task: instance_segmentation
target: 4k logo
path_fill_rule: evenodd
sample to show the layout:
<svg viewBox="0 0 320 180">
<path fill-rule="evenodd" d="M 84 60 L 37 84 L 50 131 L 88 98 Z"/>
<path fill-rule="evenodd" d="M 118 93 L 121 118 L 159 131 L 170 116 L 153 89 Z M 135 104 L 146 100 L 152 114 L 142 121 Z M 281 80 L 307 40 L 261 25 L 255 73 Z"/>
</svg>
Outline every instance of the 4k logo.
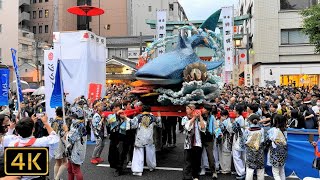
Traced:
<svg viewBox="0 0 320 180">
<path fill-rule="evenodd" d="M 11 148 L 6 148 L 4 154 L 4 163 L 5 161 L 4 168 L 5 174 L 9 176 L 11 175 L 18 176 L 47 176 L 49 173 L 49 153 L 48 148 L 40 148 L 32 147 L 28 148 L 22 147 L 15 147 L 13 148 L 9 147 Z"/>
</svg>

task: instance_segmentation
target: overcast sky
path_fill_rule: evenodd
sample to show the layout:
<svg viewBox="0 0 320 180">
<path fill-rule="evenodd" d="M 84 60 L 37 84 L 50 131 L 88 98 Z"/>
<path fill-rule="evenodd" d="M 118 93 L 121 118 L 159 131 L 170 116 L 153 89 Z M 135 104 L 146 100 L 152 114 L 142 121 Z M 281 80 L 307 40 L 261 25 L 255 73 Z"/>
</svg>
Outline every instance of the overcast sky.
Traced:
<svg viewBox="0 0 320 180">
<path fill-rule="evenodd" d="M 230 6 L 234 5 L 236 8 L 238 5 L 239 0 L 179 0 L 180 3 L 183 7 L 186 13 L 189 20 L 204 20 L 206 19 L 213 13 L 217 10 L 224 6 Z"/>
</svg>

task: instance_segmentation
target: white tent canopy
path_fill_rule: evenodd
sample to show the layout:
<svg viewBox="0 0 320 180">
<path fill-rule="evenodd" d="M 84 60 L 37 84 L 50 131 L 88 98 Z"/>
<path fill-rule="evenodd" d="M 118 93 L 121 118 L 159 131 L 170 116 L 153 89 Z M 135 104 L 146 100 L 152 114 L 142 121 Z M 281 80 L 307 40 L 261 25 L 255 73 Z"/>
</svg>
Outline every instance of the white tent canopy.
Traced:
<svg viewBox="0 0 320 180">
<path fill-rule="evenodd" d="M 21 84 L 21 88 L 22 90 L 27 89 L 31 88 L 30 87 L 28 83 L 26 81 L 20 80 Z M 15 92 L 17 88 L 16 85 L 16 80 L 14 80 L 14 81 L 10 83 L 10 90 L 13 92 Z"/>
<path fill-rule="evenodd" d="M 46 87 L 42 86 L 40 87 L 31 94 L 33 95 L 44 95 L 45 93 L 45 88 Z"/>
</svg>

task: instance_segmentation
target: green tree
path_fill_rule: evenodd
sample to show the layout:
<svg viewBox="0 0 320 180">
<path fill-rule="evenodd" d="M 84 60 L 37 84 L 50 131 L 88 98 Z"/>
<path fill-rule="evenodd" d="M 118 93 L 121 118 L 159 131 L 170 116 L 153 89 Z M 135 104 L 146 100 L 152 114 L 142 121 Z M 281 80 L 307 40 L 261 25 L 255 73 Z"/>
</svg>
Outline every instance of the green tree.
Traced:
<svg viewBox="0 0 320 180">
<path fill-rule="evenodd" d="M 302 28 L 303 26 L 303 32 L 309 36 L 310 42 L 310 43 L 315 45 L 315 52 L 320 54 L 320 4 L 318 4 L 306 9 L 302 10 L 301 13 L 301 14 L 303 18 L 303 23 Z"/>
</svg>

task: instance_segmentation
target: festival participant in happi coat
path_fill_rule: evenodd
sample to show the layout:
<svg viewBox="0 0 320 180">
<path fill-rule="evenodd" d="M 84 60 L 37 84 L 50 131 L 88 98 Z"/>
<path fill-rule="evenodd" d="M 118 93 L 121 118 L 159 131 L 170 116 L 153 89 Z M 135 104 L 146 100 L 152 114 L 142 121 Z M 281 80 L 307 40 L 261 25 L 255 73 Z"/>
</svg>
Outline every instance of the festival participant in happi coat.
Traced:
<svg viewBox="0 0 320 180">
<path fill-rule="evenodd" d="M 80 167 L 83 163 L 85 159 L 87 142 L 87 135 L 85 123 L 83 110 L 81 108 L 77 107 L 71 107 L 70 112 L 70 116 L 72 120 L 71 126 L 66 138 L 66 148 L 68 160 L 68 180 L 72 180 L 76 177 L 77 180 L 83 180 L 83 175 Z"/>
<path fill-rule="evenodd" d="M 154 132 L 154 128 L 155 126 L 160 127 L 162 126 L 160 113 L 158 113 L 158 117 L 156 117 L 152 114 L 150 113 L 151 109 L 150 106 L 143 105 L 142 109 L 142 113 L 130 120 L 130 128 L 133 129 L 137 129 L 137 131 L 135 140 L 133 156 L 132 163 L 132 167 L 131 169 L 134 175 L 138 176 L 142 176 L 144 163 L 144 149 L 146 152 L 146 162 L 148 166 L 150 171 L 153 171 L 156 167 L 156 155 L 155 146 L 153 138 Z"/>
<path fill-rule="evenodd" d="M 186 106 L 186 111 L 187 115 L 183 117 L 182 122 L 182 126 L 183 126 L 185 131 L 184 131 L 186 136 L 184 144 L 184 162 L 183 175 L 183 179 L 188 180 L 198 180 L 199 176 L 200 169 L 201 163 L 202 147 L 201 132 L 205 132 L 206 130 L 206 123 L 203 119 L 203 118 L 200 119 L 201 112 L 200 110 L 196 110 L 196 108 L 194 104 L 190 104 Z"/>
<path fill-rule="evenodd" d="M 267 140 L 271 141 L 271 144 L 269 148 L 268 156 L 268 160 L 267 162 L 269 166 L 272 166 L 272 170 L 273 176 L 275 180 L 284 180 L 286 179 L 285 174 L 285 167 L 284 169 L 286 159 L 288 154 L 287 140 L 286 121 L 285 117 L 281 115 L 276 115 L 274 119 L 275 125 L 274 123 L 274 127 L 267 131 Z"/>
<path fill-rule="evenodd" d="M 264 180 L 264 129 L 260 127 L 258 123 L 260 119 L 259 115 L 253 114 L 247 120 L 249 123 L 249 128 L 245 130 L 244 134 L 246 149 L 246 180 L 253 180 L 254 171 L 256 170 L 257 172 L 257 180 Z"/>
<path fill-rule="evenodd" d="M 233 128 L 234 135 L 232 147 L 232 152 L 234 165 L 237 173 L 236 179 L 244 179 L 245 177 L 245 160 L 244 162 L 245 156 L 245 147 L 244 138 L 243 134 L 245 129 L 248 125 L 248 124 L 245 120 L 242 115 L 244 109 L 242 105 L 237 105 L 235 108 L 234 112 L 236 115 L 235 121 L 233 123 L 232 130 Z"/>
<path fill-rule="evenodd" d="M 231 154 L 232 148 L 232 124 L 235 118 L 235 115 L 232 111 L 230 115 L 229 116 L 229 112 L 226 110 L 222 110 L 221 113 L 221 122 L 220 127 L 223 135 L 221 144 L 219 146 L 219 160 L 222 174 L 227 174 L 231 172 L 231 166 L 232 158 Z"/>
<path fill-rule="evenodd" d="M 212 172 L 213 173 L 212 176 L 213 179 L 217 179 L 217 175 L 215 165 L 215 159 L 213 155 L 213 151 L 216 143 L 214 142 L 216 138 L 215 131 L 216 128 L 218 128 L 220 127 L 216 125 L 216 122 L 219 122 L 215 119 L 214 115 L 211 114 L 212 108 L 212 106 L 207 104 L 206 103 L 203 107 L 202 111 L 202 115 L 199 116 L 200 120 L 201 121 L 205 121 L 206 125 L 207 124 L 205 132 L 201 132 L 201 136 L 203 151 L 206 151 L 207 158 L 209 163 L 210 169 Z"/>
<path fill-rule="evenodd" d="M 114 176 L 116 177 L 121 175 L 125 166 L 126 161 L 127 157 L 129 144 L 128 139 L 126 132 L 129 128 L 128 127 L 127 118 L 124 113 L 120 108 L 121 105 L 118 103 L 114 103 L 111 107 L 113 114 L 109 115 L 107 119 L 107 123 L 110 128 L 110 143 L 108 159 L 111 168 L 115 169 Z"/>
<path fill-rule="evenodd" d="M 93 164 L 97 164 L 103 162 L 104 160 L 100 157 L 102 152 L 103 151 L 107 135 L 107 131 L 106 124 L 107 124 L 104 117 L 102 110 L 103 110 L 103 105 L 101 101 L 97 101 L 94 103 L 94 107 L 95 113 L 92 120 L 92 127 L 93 129 L 96 142 L 96 145 L 93 151 L 91 162 Z"/>
<path fill-rule="evenodd" d="M 8 147 L 49 147 L 49 156 L 50 160 L 54 155 L 55 149 L 60 139 L 59 138 L 54 130 L 53 130 L 48 121 L 48 118 L 45 114 L 41 119 L 41 120 L 45 127 L 48 132 L 49 135 L 44 137 L 39 138 L 35 138 L 33 135 L 34 129 L 34 123 L 35 119 L 32 119 L 28 117 L 24 118 L 17 122 L 15 129 L 20 137 L 15 140 L 16 141 L 11 141 Z M 45 177 L 35 176 L 22 176 L 21 178 L 22 180 L 26 180 L 38 178 L 40 180 L 45 179 Z M 34 118 L 34 116 L 31 117 Z"/>
<path fill-rule="evenodd" d="M 56 133 L 60 140 L 59 139 L 58 145 L 56 149 L 54 154 L 54 158 L 56 161 L 54 168 L 54 179 L 56 180 L 60 180 L 60 176 L 61 177 L 63 172 L 66 170 L 67 166 L 67 160 L 65 150 L 65 138 L 64 140 L 67 130 L 68 132 L 68 128 L 63 119 L 63 112 L 61 107 L 58 107 L 56 110 L 56 117 L 51 124 L 51 126 Z"/>
</svg>

